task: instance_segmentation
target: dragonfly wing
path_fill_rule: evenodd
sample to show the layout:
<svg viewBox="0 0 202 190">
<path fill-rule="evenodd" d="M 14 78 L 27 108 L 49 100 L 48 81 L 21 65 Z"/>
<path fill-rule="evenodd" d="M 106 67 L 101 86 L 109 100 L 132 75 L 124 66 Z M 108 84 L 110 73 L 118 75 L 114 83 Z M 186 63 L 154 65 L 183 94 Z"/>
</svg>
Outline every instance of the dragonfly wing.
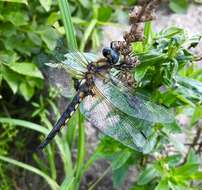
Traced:
<svg viewBox="0 0 202 190">
<path fill-rule="evenodd" d="M 97 58 L 97 56 L 95 54 L 91 53 L 82 53 L 75 50 L 71 50 L 71 52 L 65 54 L 55 53 L 54 58 L 56 59 L 46 62 L 45 64 L 51 67 L 56 68 L 62 68 L 64 69 L 71 75 L 75 78 L 82 79 L 84 76 L 84 74 L 87 70 L 87 65 L 91 62 L 96 60 Z"/>
<path fill-rule="evenodd" d="M 92 53 L 83 53 L 76 51 L 71 51 L 71 52 L 64 55 L 65 58 L 66 59 L 61 62 L 64 64 L 64 68 L 67 68 L 67 72 L 69 70 L 75 72 L 79 72 L 84 74 L 87 70 L 87 66 L 90 62 L 95 61 L 99 58 L 94 54 Z"/>
<path fill-rule="evenodd" d="M 59 94 L 67 98 L 70 98 L 74 96 L 76 92 L 74 88 L 74 82 L 71 78 L 64 70 L 65 69 L 59 68 L 54 68 L 50 67 L 46 69 L 47 74 L 46 78 L 49 84 L 55 88 L 56 88 L 57 92 L 61 93 Z"/>
<path fill-rule="evenodd" d="M 153 128 L 148 126 L 152 124 L 140 119 L 134 119 L 133 117 L 129 116 L 117 109 L 109 102 L 105 98 L 105 97 L 98 93 L 98 89 L 96 95 L 92 97 L 89 96 L 83 101 L 82 110 L 85 116 L 90 122 L 94 126 L 100 130 L 100 131 L 116 140 L 129 147 L 136 150 L 143 152 L 148 152 L 152 149 L 156 142 L 148 140 L 153 133 Z"/>
<path fill-rule="evenodd" d="M 107 82 L 104 80 L 98 77 L 96 77 L 94 81 L 95 81 L 95 84 L 97 87 L 102 93 L 105 98 L 118 109 L 124 113 L 128 115 L 137 119 L 145 120 L 154 123 L 173 123 L 174 119 L 173 115 L 168 112 L 165 108 L 154 103 L 150 101 L 146 100 L 141 97 L 136 95 L 136 96 L 132 95 L 128 90 L 126 93 L 126 88 L 120 85 L 113 84 L 113 82 L 108 80 Z"/>
<path fill-rule="evenodd" d="M 87 70 L 87 64 L 92 61 L 96 60 L 96 55 L 91 53 L 81 53 L 73 49 L 70 53 L 62 54 L 58 52 L 54 52 L 54 58 L 45 60 L 42 62 L 49 66 L 46 70 L 48 74 L 46 77 L 53 86 L 59 91 L 61 95 L 68 98 L 73 96 L 75 93 L 74 86 L 73 82 L 68 75 L 69 74 L 73 77 L 78 79 L 82 79 L 84 78 L 84 74 Z"/>
</svg>

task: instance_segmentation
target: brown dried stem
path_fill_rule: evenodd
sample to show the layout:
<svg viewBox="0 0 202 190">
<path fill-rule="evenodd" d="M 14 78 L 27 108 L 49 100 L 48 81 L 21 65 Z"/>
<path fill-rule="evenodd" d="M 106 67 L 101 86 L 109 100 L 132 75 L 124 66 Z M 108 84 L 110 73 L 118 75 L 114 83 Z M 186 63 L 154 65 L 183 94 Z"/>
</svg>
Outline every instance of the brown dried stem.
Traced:
<svg viewBox="0 0 202 190">
<path fill-rule="evenodd" d="M 120 53 L 125 58 L 130 55 L 131 51 L 132 51 L 131 47 L 131 43 L 138 41 L 142 41 L 144 39 L 143 28 L 143 24 L 141 23 L 145 22 L 150 21 L 154 19 L 154 11 L 159 3 L 160 3 L 160 0 L 148 0 L 146 1 L 142 1 L 143 5 L 139 5 L 134 7 L 134 8 L 129 14 L 129 19 L 131 26 L 130 30 L 124 34 L 123 39 L 124 37 L 124 41 L 119 41 L 115 46 L 115 47 Z"/>
<path fill-rule="evenodd" d="M 200 153 L 201 148 L 202 146 L 202 142 L 199 143 L 200 137 L 201 139 L 202 129 L 202 120 L 199 120 L 196 126 L 197 128 L 196 134 L 194 138 L 193 139 L 192 143 L 190 145 L 186 155 L 185 156 L 185 157 L 182 163 L 180 164 L 182 165 L 186 163 L 187 161 L 190 150 L 194 148 L 195 146 L 199 144 L 198 148 L 196 152 L 196 153 Z"/>
</svg>

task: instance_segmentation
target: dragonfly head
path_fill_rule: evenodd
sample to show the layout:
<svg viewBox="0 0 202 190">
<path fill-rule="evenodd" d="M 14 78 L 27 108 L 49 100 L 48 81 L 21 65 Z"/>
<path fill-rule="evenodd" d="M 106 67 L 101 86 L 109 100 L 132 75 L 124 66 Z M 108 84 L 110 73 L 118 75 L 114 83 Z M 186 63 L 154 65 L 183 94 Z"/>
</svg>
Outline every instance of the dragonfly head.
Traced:
<svg viewBox="0 0 202 190">
<path fill-rule="evenodd" d="M 102 53 L 105 58 L 107 58 L 110 63 L 115 64 L 119 61 L 119 53 L 115 50 L 114 50 L 111 48 L 103 48 Z"/>
</svg>

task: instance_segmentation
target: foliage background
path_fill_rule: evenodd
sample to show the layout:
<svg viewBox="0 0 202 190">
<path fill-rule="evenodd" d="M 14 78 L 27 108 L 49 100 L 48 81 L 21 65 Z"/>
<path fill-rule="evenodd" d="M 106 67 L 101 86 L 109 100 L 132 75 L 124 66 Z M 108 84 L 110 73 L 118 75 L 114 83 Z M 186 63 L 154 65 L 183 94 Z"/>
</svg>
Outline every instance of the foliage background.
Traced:
<svg viewBox="0 0 202 190">
<path fill-rule="evenodd" d="M 47 133 L 45 129 L 35 126 L 34 123 L 45 125 L 51 129 L 51 117 L 58 116 L 59 112 L 55 103 L 59 95 L 51 88 L 47 88 L 47 81 L 42 74 L 44 67 L 38 59 L 38 55 L 42 53 L 49 53 L 54 50 L 58 39 L 65 34 L 62 24 L 57 1 L 33 0 L 35 1 L 17 0 L 9 1 L 0 1 L 0 106 L 1 125 L 0 144 L 0 156 L 10 156 L 15 159 L 35 166 L 45 173 L 49 175 L 49 168 L 47 168 L 43 155 L 33 154 L 34 145 L 38 145 L 40 141 L 38 133 L 31 130 L 25 129 L 34 127 Z M 147 164 L 142 164 L 149 156 L 144 157 L 141 153 L 134 152 L 114 142 L 110 139 L 104 139 L 102 143 L 98 146 L 99 152 L 99 157 L 112 161 L 113 177 L 114 185 L 119 187 L 119 183 L 127 174 L 127 169 L 132 165 L 136 165 L 141 172 L 132 190 L 142 190 L 150 188 L 160 189 L 165 188 L 168 182 L 173 182 L 173 189 L 184 189 L 183 184 L 185 180 L 190 181 L 194 178 L 201 179 L 201 174 L 198 169 L 199 167 L 199 157 L 194 151 L 194 146 L 189 151 L 185 165 L 177 170 L 175 167 L 181 158 L 180 153 L 166 157 L 156 154 L 151 155 L 156 158 Z M 117 26 L 117 22 L 124 23 L 127 19 L 127 8 L 135 3 L 133 0 L 123 1 L 115 0 L 111 4 L 101 1 L 70 1 L 70 8 L 80 50 L 88 50 L 92 48 L 95 52 L 101 45 L 102 39 L 106 37 L 101 32 L 103 26 Z M 0 162 L 0 189 L 32 189 L 34 184 L 43 189 L 47 189 L 47 183 L 27 172 L 10 165 Z M 196 88 L 199 92 L 197 96 L 201 95 L 201 88 L 197 85 L 190 84 L 187 88 L 182 90 L 180 94 L 184 94 L 180 99 L 186 102 L 186 109 L 177 110 L 180 113 L 187 113 L 192 118 L 189 127 L 193 128 L 199 125 L 198 121 L 201 117 L 201 105 L 196 105 L 193 110 L 189 105 L 196 103 L 190 99 L 190 96 L 186 97 L 187 90 Z M 47 151 L 49 157 L 47 160 L 51 167 L 51 179 L 61 182 L 64 175 L 61 164 L 61 159 L 54 147 Z M 201 70 L 194 65 L 188 64 L 186 68 L 180 72 L 183 76 L 190 77 L 199 81 L 202 81 Z M 170 1 L 169 5 L 172 10 L 178 12 L 185 12 L 188 7 L 188 1 L 174 1 Z M 172 92 L 163 98 L 171 100 L 169 101 L 165 100 L 168 105 L 172 105 L 172 102 L 177 103 L 172 98 Z M 143 79 L 146 73 L 142 73 L 140 68 L 139 77 L 137 80 Z M 52 185 L 52 189 L 55 189 L 57 185 L 47 178 Z M 90 161 L 97 160 L 97 155 L 95 154 Z M 22 123 L 22 120 L 31 121 L 32 123 Z M 189 189 L 200 189 L 200 186 L 196 186 Z M 21 121 L 11 120 L 8 118 L 17 118 Z M 176 185 L 176 181 L 180 181 L 182 186 Z M 76 121 L 77 117 L 72 120 L 72 126 Z M 196 94 L 191 93 L 194 100 L 196 98 Z M 66 140 L 70 141 L 71 137 L 65 136 Z M 107 144 L 113 144 L 107 150 Z M 71 184 L 69 178 L 65 183 Z M 125 159 L 121 159 L 121 164 L 119 161 L 124 155 Z M 51 115 L 50 109 L 55 113 Z M 24 127 L 18 128 L 17 124 Z M 186 131 L 182 132 L 189 135 Z M 137 163 L 133 162 L 137 159 Z M 165 167 L 169 165 L 169 169 Z"/>
</svg>

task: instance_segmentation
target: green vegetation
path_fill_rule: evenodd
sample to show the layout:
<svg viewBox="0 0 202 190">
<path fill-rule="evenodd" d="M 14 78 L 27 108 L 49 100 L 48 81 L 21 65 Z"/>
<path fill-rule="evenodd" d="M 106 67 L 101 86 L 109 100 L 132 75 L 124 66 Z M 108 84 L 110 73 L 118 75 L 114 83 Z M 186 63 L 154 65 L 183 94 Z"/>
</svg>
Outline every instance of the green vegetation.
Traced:
<svg viewBox="0 0 202 190">
<path fill-rule="evenodd" d="M 185 13 L 187 10 L 189 6 L 190 1 L 188 0 L 170 0 L 169 2 L 169 6 L 172 11 L 178 13 Z M 200 4 L 202 3 L 202 1 L 200 0 L 193 0 L 193 2 Z"/>
<path fill-rule="evenodd" d="M 110 165 L 101 177 L 87 186 L 92 190 L 104 176 L 112 169 L 113 187 L 120 187 L 127 177 L 129 168 L 135 166 L 139 172 L 139 176 L 133 179 L 134 183 L 130 190 L 200 190 L 202 178 L 200 155 L 201 149 L 198 143 L 202 143 L 197 135 L 202 132 L 200 120 L 202 116 L 201 108 L 202 92 L 202 69 L 198 68 L 196 63 L 199 58 L 189 51 L 199 43 L 200 36 L 189 37 L 183 29 L 172 27 L 157 33 L 153 33 L 151 23 L 146 23 L 144 33 L 145 37 L 143 42 L 137 42 L 133 44 L 133 54 L 139 58 L 141 63 L 132 73 L 137 83 L 136 91 L 143 93 L 150 99 L 165 106 L 177 116 L 184 114 L 190 119 L 187 127 L 183 127 L 176 123 L 171 125 L 155 125 L 153 134 L 149 138 L 149 150 L 142 153 L 129 148 L 109 137 L 101 136 L 101 140 L 91 156 L 86 161 L 85 135 L 84 118 L 79 111 L 70 119 L 68 129 L 61 132 L 45 150 L 43 154 L 33 151 L 51 129 L 55 120 L 59 118 L 60 112 L 57 107 L 56 102 L 60 97 L 57 91 L 51 87 L 45 88 L 45 80 L 42 74 L 43 66 L 37 60 L 37 56 L 42 52 L 48 53 L 54 50 L 58 39 L 65 33 L 69 50 L 76 47 L 81 50 L 92 48 L 96 50 L 104 36 L 100 36 L 101 26 L 110 25 L 116 25 L 117 20 L 122 23 L 128 16 L 120 7 L 133 5 L 136 1 L 129 0 L 123 5 L 122 1 L 116 0 L 109 6 L 101 1 L 72 1 L 68 4 L 66 0 L 50 1 L 42 0 L 29 2 L 25 0 L 2 0 L 0 5 L 0 110 L 0 189 L 6 190 L 17 189 L 18 185 L 18 176 L 24 177 L 27 173 L 31 172 L 31 176 L 36 175 L 42 177 L 37 188 L 46 189 L 49 185 L 50 189 L 74 190 L 79 189 L 81 181 L 87 171 L 97 160 L 104 159 L 108 160 Z M 186 137 L 190 136 L 195 129 L 196 135 L 190 145 L 177 142 L 173 134 L 182 134 Z M 168 143 L 176 151 L 170 152 L 167 148 Z M 73 150 L 77 145 L 77 152 L 75 160 Z M 174 4 L 178 1 L 171 1 L 171 7 L 179 6 Z M 29 171 L 24 174 L 16 168 L 23 168 L 23 171 Z M 183 1 L 180 5 L 183 10 L 186 6 Z M 72 15 L 72 19 L 67 18 L 66 15 Z M 11 178 L 15 173 L 16 177 Z"/>
</svg>

